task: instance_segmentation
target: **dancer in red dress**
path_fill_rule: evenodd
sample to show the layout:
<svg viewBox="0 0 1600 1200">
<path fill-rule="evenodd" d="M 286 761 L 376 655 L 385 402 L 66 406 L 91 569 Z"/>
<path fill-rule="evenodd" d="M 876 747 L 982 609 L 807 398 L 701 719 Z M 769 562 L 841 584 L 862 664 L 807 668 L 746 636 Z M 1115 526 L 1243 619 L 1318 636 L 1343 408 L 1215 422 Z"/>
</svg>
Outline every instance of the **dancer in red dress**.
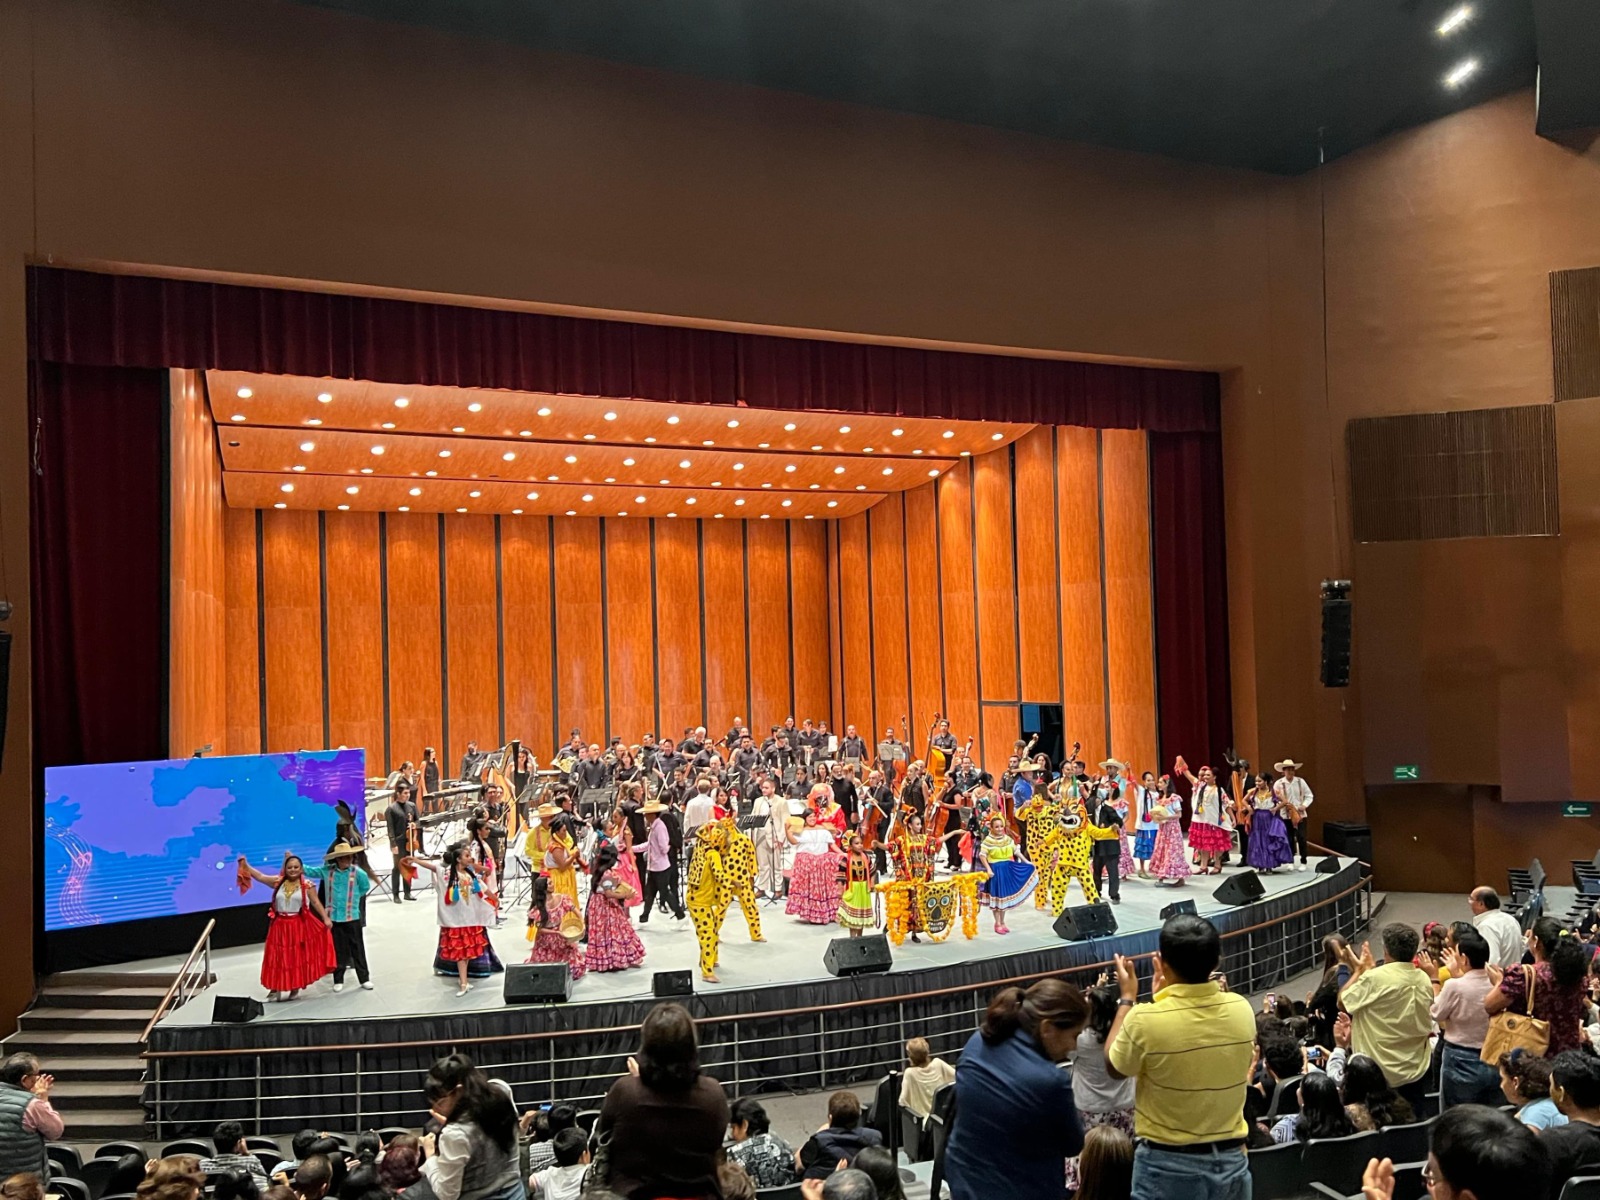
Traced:
<svg viewBox="0 0 1600 1200">
<path fill-rule="evenodd" d="M 594 855 L 588 911 L 587 965 L 590 971 L 603 972 L 627 969 L 642 964 L 646 950 L 628 918 L 627 904 L 633 890 L 620 878 L 617 870 L 618 850 L 614 843 L 603 843 Z"/>
<path fill-rule="evenodd" d="M 550 891 L 548 877 L 538 875 L 532 882 L 528 921 L 529 927 L 528 936 L 533 945 L 528 963 L 564 963 L 568 965 L 571 978 L 575 981 L 582 978 L 587 967 L 585 951 L 579 944 L 584 932 L 582 919 L 577 913 L 576 906 L 562 893 Z"/>
<path fill-rule="evenodd" d="M 432 872 L 435 877 L 436 917 L 440 932 L 435 962 L 456 964 L 459 979 L 458 998 L 471 990 L 468 974 L 469 963 L 485 955 L 493 956 L 487 930 L 494 921 L 500 898 L 486 887 L 473 865 L 466 844 L 458 843 L 446 848 L 440 865 L 410 856 L 401 862 Z"/>
<path fill-rule="evenodd" d="M 336 960 L 330 929 L 331 920 L 306 876 L 301 858 L 289 853 L 277 875 L 268 875 L 251 867 L 242 855 L 238 860 L 238 881 L 242 895 L 248 890 L 252 880 L 273 888 L 271 919 L 265 944 L 260 981 L 268 990 L 268 1002 L 295 1000 L 300 990 L 333 971 Z"/>
</svg>

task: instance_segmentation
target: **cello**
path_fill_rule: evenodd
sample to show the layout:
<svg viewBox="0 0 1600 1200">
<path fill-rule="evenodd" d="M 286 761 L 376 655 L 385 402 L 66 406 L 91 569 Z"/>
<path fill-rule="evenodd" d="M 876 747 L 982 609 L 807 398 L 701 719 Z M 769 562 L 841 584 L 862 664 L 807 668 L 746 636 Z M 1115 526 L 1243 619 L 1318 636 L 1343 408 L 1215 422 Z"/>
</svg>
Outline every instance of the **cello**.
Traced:
<svg viewBox="0 0 1600 1200">
<path fill-rule="evenodd" d="M 1014 792 L 1009 791 L 1001 795 L 1002 811 L 1010 834 L 1021 845 L 1023 836 L 1022 826 L 1016 814 Z M 1040 735 L 1035 733 L 1025 746 L 1019 758 L 1019 774 L 1021 764 L 1030 762 L 1032 752 Z"/>
</svg>

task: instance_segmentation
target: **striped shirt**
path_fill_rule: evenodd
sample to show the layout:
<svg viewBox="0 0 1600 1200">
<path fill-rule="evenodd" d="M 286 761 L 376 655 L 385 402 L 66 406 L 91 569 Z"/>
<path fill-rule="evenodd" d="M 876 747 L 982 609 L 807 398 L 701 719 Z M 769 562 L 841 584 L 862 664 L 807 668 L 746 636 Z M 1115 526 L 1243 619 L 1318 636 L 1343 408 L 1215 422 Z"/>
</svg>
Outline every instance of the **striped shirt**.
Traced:
<svg viewBox="0 0 1600 1200">
<path fill-rule="evenodd" d="M 1221 990 L 1215 982 L 1170 984 L 1157 993 L 1152 1003 L 1133 1006 L 1107 1052 L 1108 1062 L 1119 1074 L 1135 1080 L 1135 1130 L 1138 1137 L 1166 1144 L 1191 1144 L 1243 1138 L 1249 1133 L 1243 1110 L 1256 1025 L 1247 999 Z"/>
</svg>

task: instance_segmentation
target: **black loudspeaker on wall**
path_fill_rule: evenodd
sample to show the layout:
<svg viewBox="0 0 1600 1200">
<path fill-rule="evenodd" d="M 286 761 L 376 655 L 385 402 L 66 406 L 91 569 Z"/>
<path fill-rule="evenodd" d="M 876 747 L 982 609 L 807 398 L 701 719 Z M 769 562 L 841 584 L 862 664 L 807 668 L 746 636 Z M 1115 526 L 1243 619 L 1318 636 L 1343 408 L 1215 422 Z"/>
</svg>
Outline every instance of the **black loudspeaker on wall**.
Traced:
<svg viewBox="0 0 1600 1200">
<path fill-rule="evenodd" d="M 525 1004 L 565 1002 L 570 998 L 571 984 L 570 972 L 566 964 L 518 964 L 506 966 L 503 988 L 503 999 L 506 1004 Z"/>
<path fill-rule="evenodd" d="M 243 1023 L 251 1021 L 263 1015 L 264 1009 L 262 1002 L 252 997 L 226 996 L 219 995 L 214 998 L 212 1018 L 212 1023 Z"/>
<path fill-rule="evenodd" d="M 824 954 L 824 966 L 830 975 L 841 977 L 888 971 L 892 964 L 889 943 L 885 935 L 870 935 L 856 938 L 844 937 L 831 939 Z"/>
<path fill-rule="evenodd" d="M 655 972 L 652 979 L 652 994 L 657 999 L 692 995 L 694 991 L 692 972 L 687 970 Z"/>
<path fill-rule="evenodd" d="M 1160 919 L 1164 922 L 1176 916 L 1183 915 L 1198 915 L 1195 900 L 1189 899 L 1175 902 L 1162 908 L 1160 912 Z"/>
<path fill-rule="evenodd" d="M 1105 902 L 1092 905 L 1072 906 L 1065 908 L 1053 925 L 1056 936 L 1068 941 L 1079 941 L 1094 937 L 1109 936 L 1117 932 L 1118 925 L 1111 906 Z"/>
<path fill-rule="evenodd" d="M 1351 583 L 1347 580 L 1324 580 L 1321 586 L 1322 623 L 1320 680 L 1324 687 L 1345 687 L 1349 686 L 1352 633 Z"/>
<path fill-rule="evenodd" d="M 1249 903 L 1259 899 L 1265 894 L 1265 889 L 1256 871 L 1250 870 L 1226 879 L 1213 893 L 1213 898 L 1221 903 L 1233 906 Z"/>
</svg>

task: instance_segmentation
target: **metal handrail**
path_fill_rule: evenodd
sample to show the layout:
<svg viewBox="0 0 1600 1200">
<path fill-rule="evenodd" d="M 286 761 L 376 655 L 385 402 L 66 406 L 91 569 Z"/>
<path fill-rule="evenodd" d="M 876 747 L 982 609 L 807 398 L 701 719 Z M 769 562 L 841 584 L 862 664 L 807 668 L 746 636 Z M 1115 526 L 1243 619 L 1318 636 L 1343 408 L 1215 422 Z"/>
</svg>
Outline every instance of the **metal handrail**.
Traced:
<svg viewBox="0 0 1600 1200">
<path fill-rule="evenodd" d="M 140 1035 L 141 1044 L 146 1044 L 155 1025 L 173 1008 L 180 1007 L 213 981 L 210 959 L 210 939 L 215 927 L 215 919 L 208 921 L 168 989 L 161 1002 Z M 189 986 L 190 970 L 198 954 L 202 960 L 202 966 L 194 986 Z"/>
<path fill-rule="evenodd" d="M 1038 978 L 1039 971 L 1022 975 L 900 995 L 829 1003 L 825 1005 L 748 1013 L 742 1012 L 695 1018 L 695 1023 L 702 1028 L 732 1022 L 744 1022 L 812 1015 L 821 1012 L 883 1005 L 888 1000 L 902 1002 L 985 991 Z M 438 1045 L 438 1039 L 366 1042 L 358 1044 L 271 1046 L 252 1047 L 247 1053 L 258 1056 L 297 1055 L 389 1049 L 413 1049 Z M 615 1031 L 608 1027 L 588 1029 L 533 1030 L 507 1034 L 450 1037 L 451 1045 L 487 1045 L 606 1034 Z M 1369 881 L 1363 878 L 1351 886 L 1294 912 L 1219 935 L 1224 942 L 1284 924 L 1289 920 L 1324 908 L 1370 887 Z M 239 1056 L 238 1049 L 187 1049 L 179 1050 L 145 1050 L 142 1056 L 148 1059 Z M 1113 959 L 1068 967 L 1076 975 L 1114 966 Z M 1129 957 L 1136 959 L 1153 957 L 1153 951 Z"/>
</svg>

